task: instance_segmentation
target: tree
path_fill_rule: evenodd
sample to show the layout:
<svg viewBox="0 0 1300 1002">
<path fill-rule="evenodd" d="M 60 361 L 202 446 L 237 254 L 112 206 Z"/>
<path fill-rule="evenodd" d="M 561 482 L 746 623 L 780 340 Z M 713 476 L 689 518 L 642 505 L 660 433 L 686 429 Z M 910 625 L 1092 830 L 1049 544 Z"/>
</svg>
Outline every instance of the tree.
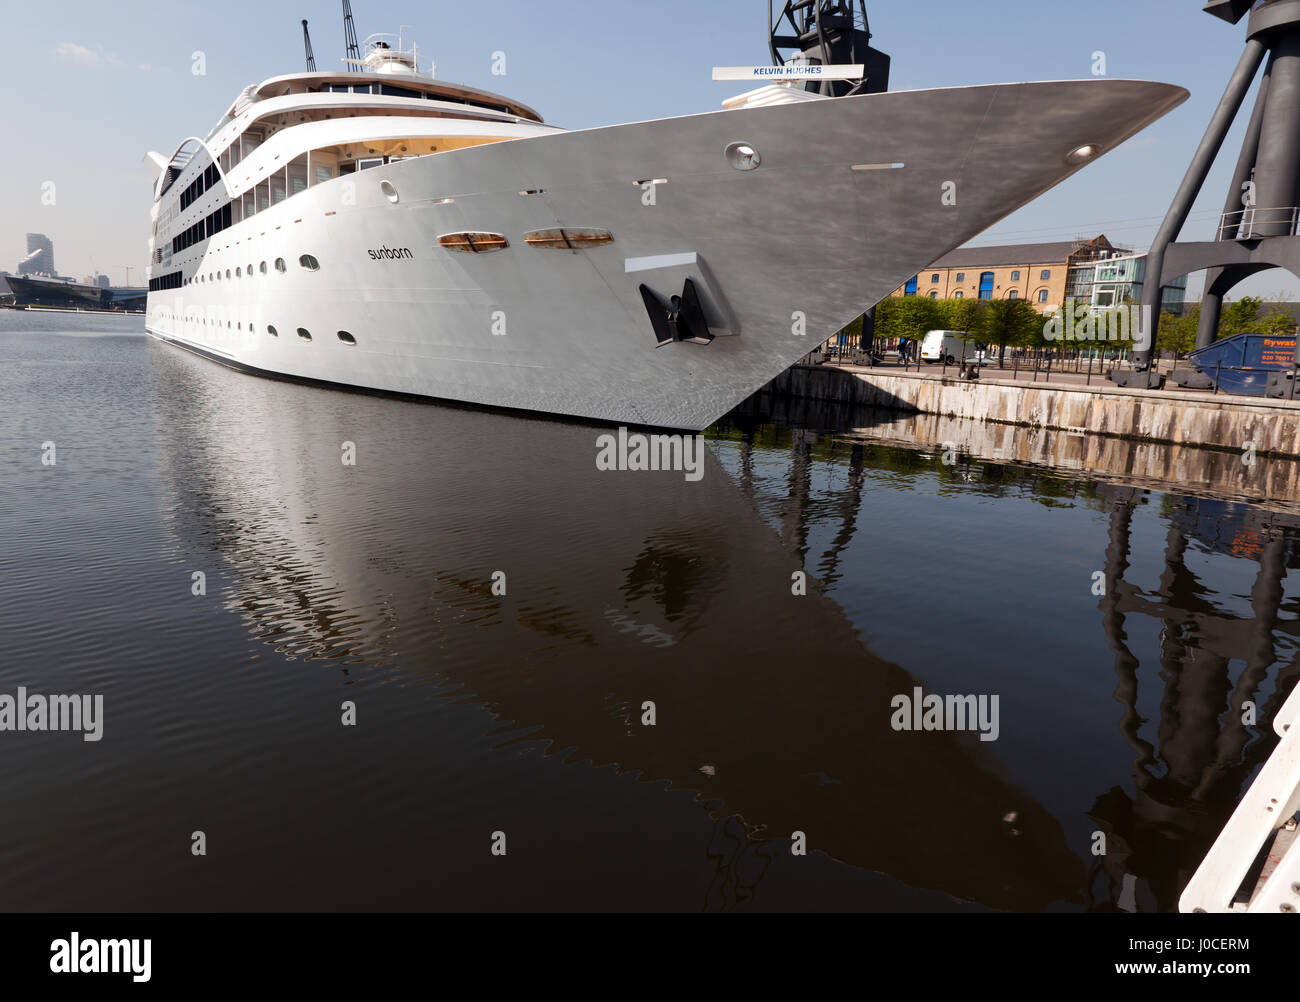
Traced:
<svg viewBox="0 0 1300 1002">
<path fill-rule="evenodd" d="M 1164 311 L 1161 315 L 1156 347 L 1158 351 L 1170 351 L 1181 357 L 1195 348 L 1200 317 L 1201 307 L 1198 303 L 1190 306 L 1181 317 Z"/>
<path fill-rule="evenodd" d="M 891 297 L 883 300 L 877 305 L 876 322 L 876 336 L 885 339 L 899 338 L 922 339 L 929 330 L 938 328 L 940 317 L 937 301 L 921 297 Z"/>
<path fill-rule="evenodd" d="M 986 340 L 983 336 L 987 318 L 987 302 L 976 299 L 962 299 L 937 300 L 942 329 L 954 331 L 961 331 L 969 335 L 968 340 L 977 341 Z"/>
<path fill-rule="evenodd" d="M 1261 326 L 1260 311 L 1264 303 L 1261 298 L 1248 296 L 1235 301 L 1224 304 L 1221 315 L 1218 336 L 1222 338 L 1228 338 L 1244 333 L 1258 333 Z"/>
<path fill-rule="evenodd" d="M 1005 350 L 1008 345 L 1028 345 L 1037 343 L 1043 339 L 1045 320 L 1028 301 L 1020 299 L 987 300 L 982 334 L 987 342 L 997 344 L 999 348 L 999 366 L 1004 367 Z"/>
<path fill-rule="evenodd" d="M 1278 302 L 1271 303 L 1259 325 L 1261 331 L 1272 336 L 1287 338 L 1296 336 L 1297 330 L 1297 318 Z"/>
</svg>

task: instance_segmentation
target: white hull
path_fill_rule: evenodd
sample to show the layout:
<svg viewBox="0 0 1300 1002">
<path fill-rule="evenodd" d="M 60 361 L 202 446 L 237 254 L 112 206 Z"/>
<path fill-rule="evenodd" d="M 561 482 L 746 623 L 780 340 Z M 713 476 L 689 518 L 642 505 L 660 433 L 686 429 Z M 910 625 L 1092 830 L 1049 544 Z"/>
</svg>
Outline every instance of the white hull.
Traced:
<svg viewBox="0 0 1300 1002">
<path fill-rule="evenodd" d="M 1144 82 L 1097 80 L 883 94 L 733 111 L 510 141 L 401 161 L 310 188 L 214 236 L 184 277 L 221 273 L 222 279 L 149 294 L 148 332 L 240 367 L 306 380 L 612 422 L 698 430 L 711 423 L 918 271 L 1079 169 L 1065 157 L 1084 143 L 1111 149 L 1186 99 L 1180 88 Z M 687 277 L 703 289 L 711 326 L 726 330 L 709 344 L 671 343 L 659 349 L 639 288 L 643 282 L 665 297 L 680 293 Z M 524 246 L 524 232 L 559 226 L 609 229 L 615 242 L 579 252 Z M 439 234 L 484 230 L 507 235 L 511 247 L 495 253 L 461 254 L 437 246 Z M 731 167 L 722 151 L 735 140 L 759 150 L 762 166 L 744 173 Z M 674 254 L 691 263 L 628 272 L 628 261 Z M 638 179 L 668 178 L 647 206 Z M 369 249 L 409 249 L 400 260 L 372 259 Z M 286 261 L 288 272 L 259 274 L 259 264 Z M 895 163 L 900 169 L 852 170 L 853 165 Z M 319 259 L 318 272 L 298 266 L 304 253 Z M 955 182 L 956 206 L 944 201 L 945 182 Z M 398 192 L 394 204 L 380 187 L 383 181 Z M 253 264 L 254 276 L 225 277 Z M 355 346 L 338 340 L 337 331 L 352 333 Z"/>
</svg>

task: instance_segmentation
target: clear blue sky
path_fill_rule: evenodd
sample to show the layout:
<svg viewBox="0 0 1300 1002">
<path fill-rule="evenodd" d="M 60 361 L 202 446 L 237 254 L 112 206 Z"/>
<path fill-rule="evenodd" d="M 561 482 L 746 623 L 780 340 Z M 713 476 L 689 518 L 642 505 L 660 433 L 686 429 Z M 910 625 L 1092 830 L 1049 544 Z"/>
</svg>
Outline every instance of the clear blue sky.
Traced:
<svg viewBox="0 0 1300 1002">
<path fill-rule="evenodd" d="M 339 0 L 183 2 L 56 0 L 5 4 L 0 93 L 7 156 L 0 157 L 0 268 L 12 269 L 25 252 L 24 232 L 41 231 L 53 238 L 59 272 L 79 278 L 97 269 L 121 284 L 127 263 L 138 283 L 147 257 L 149 182 L 140 160 L 148 149 L 170 154 L 185 136 L 206 133 L 245 85 L 304 66 L 299 19 L 310 19 L 318 67 L 336 67 L 344 47 Z M 893 56 L 893 89 L 1089 77 L 1095 50 L 1106 53 L 1108 76 L 1168 81 L 1189 88 L 1193 99 L 1144 134 L 980 237 L 977 243 L 1053 240 L 1104 232 L 1119 246 L 1148 247 L 1238 57 L 1244 32 L 1201 12 L 1202 0 L 986 0 L 867 0 L 876 44 Z M 713 83 L 711 66 L 767 63 L 765 0 L 663 0 L 653 3 L 577 0 L 452 3 L 442 0 L 353 0 L 359 38 L 409 25 L 425 56 L 437 59 L 439 77 L 502 91 L 535 107 L 553 124 L 577 128 L 713 110 L 746 85 Z M 1183 236 L 1200 239 L 1211 237 L 1245 124 L 1239 123 Z M 1250 280 L 1236 292 L 1300 300 L 1300 279 L 1279 270 Z M 491 75 L 491 55 L 500 49 L 508 58 L 505 78 Z M 192 75 L 191 55 L 205 53 L 207 75 Z M 42 205 L 42 184 L 54 181 L 55 205 Z"/>
</svg>

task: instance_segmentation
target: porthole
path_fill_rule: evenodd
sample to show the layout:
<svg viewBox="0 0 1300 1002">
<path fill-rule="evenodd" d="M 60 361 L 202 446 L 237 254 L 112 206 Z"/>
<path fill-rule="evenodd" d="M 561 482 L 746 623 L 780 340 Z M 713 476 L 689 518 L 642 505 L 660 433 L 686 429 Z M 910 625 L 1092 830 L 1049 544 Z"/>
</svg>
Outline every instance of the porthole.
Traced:
<svg viewBox="0 0 1300 1002">
<path fill-rule="evenodd" d="M 396 204 L 399 200 L 399 196 L 397 191 L 393 185 L 387 180 L 380 181 L 380 190 L 390 202 Z"/>
<path fill-rule="evenodd" d="M 312 339 L 310 332 L 302 328 L 297 328 L 297 334 L 299 338 L 305 341 L 311 341 Z"/>
<path fill-rule="evenodd" d="M 440 236 L 437 241 L 441 247 L 451 251 L 467 253 L 485 253 L 503 250 L 509 246 L 507 238 L 502 234 L 482 232 L 459 232 Z"/>
<path fill-rule="evenodd" d="M 338 339 L 346 345 L 355 346 L 357 342 L 354 336 L 350 332 L 344 331 L 338 331 L 337 334 Z"/>
<path fill-rule="evenodd" d="M 235 270 L 235 277 L 242 277 L 242 270 L 239 266 Z"/>
<path fill-rule="evenodd" d="M 319 270 L 319 262 L 314 256 L 307 254 L 300 256 L 299 262 L 302 267 L 308 270 L 315 271 Z"/>
<path fill-rule="evenodd" d="M 1066 163 L 1072 166 L 1077 166 L 1085 163 L 1097 157 L 1102 152 L 1100 144 L 1089 144 L 1079 147 L 1074 150 L 1066 157 Z"/>
<path fill-rule="evenodd" d="M 760 166 L 762 161 L 759 153 L 752 145 L 742 142 L 733 142 L 726 147 L 725 156 L 732 167 L 740 171 L 751 171 Z"/>
<path fill-rule="evenodd" d="M 247 276 L 252 277 L 254 270 L 252 263 L 247 266 L 246 272 L 247 271 Z"/>
<path fill-rule="evenodd" d="M 230 279 L 232 277 L 231 272 L 232 271 L 228 268 L 225 273 L 225 275 L 226 279 Z"/>
<path fill-rule="evenodd" d="M 576 250 L 612 243 L 614 238 L 608 230 L 586 227 L 566 227 L 535 230 L 524 234 L 525 243 L 530 247 Z"/>
<path fill-rule="evenodd" d="M 264 261 L 262 261 L 259 266 L 259 270 L 262 275 L 266 275 L 268 271 L 267 263 Z"/>
<path fill-rule="evenodd" d="M 287 268 L 286 264 L 283 258 L 277 258 L 275 261 L 275 268 L 278 272 L 282 273 L 286 272 Z"/>
<path fill-rule="evenodd" d="M 278 337 L 278 332 L 274 325 L 268 325 L 267 330 L 268 334 L 273 337 Z"/>
</svg>

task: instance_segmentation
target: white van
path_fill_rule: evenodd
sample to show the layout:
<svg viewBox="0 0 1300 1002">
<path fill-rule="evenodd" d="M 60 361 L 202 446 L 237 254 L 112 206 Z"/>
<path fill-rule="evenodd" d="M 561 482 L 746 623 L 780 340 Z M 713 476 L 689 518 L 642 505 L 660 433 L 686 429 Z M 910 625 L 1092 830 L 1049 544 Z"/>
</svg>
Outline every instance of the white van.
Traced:
<svg viewBox="0 0 1300 1002">
<path fill-rule="evenodd" d="M 927 363 L 935 363 L 944 362 L 949 365 L 957 363 L 965 356 L 968 361 L 974 361 L 975 347 L 963 340 L 967 332 L 936 330 L 927 332 L 922 342 L 920 358 Z"/>
</svg>

